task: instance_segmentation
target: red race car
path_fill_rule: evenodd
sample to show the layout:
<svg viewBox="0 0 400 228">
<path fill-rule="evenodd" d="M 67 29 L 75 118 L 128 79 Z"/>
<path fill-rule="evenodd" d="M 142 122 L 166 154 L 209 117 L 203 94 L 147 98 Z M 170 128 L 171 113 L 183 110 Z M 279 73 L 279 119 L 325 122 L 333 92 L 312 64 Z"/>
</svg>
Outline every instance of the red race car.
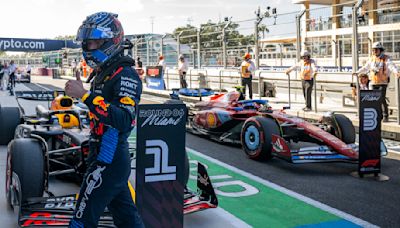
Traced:
<svg viewBox="0 0 400 228">
<path fill-rule="evenodd" d="M 257 160 L 266 160 L 270 159 L 274 156 L 279 157 L 294 163 L 341 161 L 345 161 L 356 162 L 358 158 L 358 145 L 355 144 L 356 138 L 355 128 L 352 123 L 346 116 L 332 112 L 326 114 L 317 122 L 313 123 L 298 117 L 286 114 L 285 109 L 281 110 L 273 110 L 268 104 L 267 100 L 243 100 L 240 92 L 235 91 L 230 93 L 216 95 L 210 98 L 210 100 L 197 103 L 191 107 L 189 112 L 188 131 L 197 134 L 205 135 L 217 141 L 233 143 L 242 145 L 244 151 L 249 158 Z M 381 141 L 381 147 L 382 155 L 386 155 L 387 151 L 386 147 Z"/>
</svg>

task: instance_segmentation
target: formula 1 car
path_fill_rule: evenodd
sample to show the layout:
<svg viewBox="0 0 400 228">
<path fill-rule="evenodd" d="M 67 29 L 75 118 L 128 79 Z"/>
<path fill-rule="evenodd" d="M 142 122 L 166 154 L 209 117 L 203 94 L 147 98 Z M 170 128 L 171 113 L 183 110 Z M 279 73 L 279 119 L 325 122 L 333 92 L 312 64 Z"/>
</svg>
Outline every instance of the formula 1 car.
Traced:
<svg viewBox="0 0 400 228">
<path fill-rule="evenodd" d="M 86 170 L 86 161 L 89 149 L 89 138 L 90 130 L 88 126 L 88 111 L 83 103 L 75 102 L 69 97 L 64 95 L 58 95 L 61 91 L 16 91 L 16 97 L 19 108 L 12 108 L 0 107 L 0 127 L 5 137 L 1 143 L 6 144 L 11 140 L 8 146 L 6 180 L 6 196 L 8 205 L 12 208 L 19 205 L 19 226 L 66 225 L 72 217 L 75 206 L 75 195 L 71 195 L 55 197 L 49 190 L 49 176 L 64 177 L 72 177 L 80 183 Z M 210 182 L 206 184 L 203 179 L 198 185 L 199 191 L 195 192 L 189 190 L 185 191 L 184 213 L 189 213 L 217 207 L 218 203 L 215 193 Z M 25 99 L 51 102 L 50 111 L 41 105 L 36 106 L 36 115 L 26 116 L 24 109 L 20 104 L 19 99 Z M 98 225 L 108 227 L 112 222 L 112 218 L 106 210 L 105 215 Z M 201 169 L 199 164 L 198 176 L 209 181 L 208 175 L 205 169 Z M 185 175 L 186 181 L 189 176 L 189 163 L 187 158 L 185 166 L 187 171 Z M 134 160 L 134 149 L 130 147 L 131 156 Z M 50 207 L 49 203 L 57 203 L 58 207 Z M 42 197 L 43 193 L 47 193 L 48 197 Z"/>
<path fill-rule="evenodd" d="M 199 102 L 192 106 L 189 112 L 189 118 L 187 128 L 189 132 L 206 136 L 218 141 L 237 144 L 241 144 L 244 151 L 250 159 L 259 160 L 268 160 L 275 156 L 286 160 L 293 163 L 344 161 L 356 162 L 358 159 L 358 147 L 355 143 L 356 136 L 354 127 L 352 123 L 346 116 L 332 112 L 328 113 L 316 123 L 312 123 L 300 118 L 286 114 L 285 109 L 281 110 L 273 110 L 266 100 L 243 100 L 239 99 L 241 96 L 240 92 L 235 91 L 224 94 L 221 94 L 211 97 L 210 101 Z M 381 154 L 386 156 L 387 150 L 385 145 L 381 141 Z"/>
</svg>

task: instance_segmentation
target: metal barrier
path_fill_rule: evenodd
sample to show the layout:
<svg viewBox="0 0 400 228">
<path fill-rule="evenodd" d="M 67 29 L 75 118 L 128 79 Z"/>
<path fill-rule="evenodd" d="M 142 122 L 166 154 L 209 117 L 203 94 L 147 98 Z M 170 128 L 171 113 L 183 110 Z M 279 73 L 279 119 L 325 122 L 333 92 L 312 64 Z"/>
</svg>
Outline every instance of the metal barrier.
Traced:
<svg viewBox="0 0 400 228">
<path fill-rule="evenodd" d="M 224 74 L 222 73 L 226 72 L 235 73 L 239 73 L 239 78 L 240 76 L 240 72 L 237 68 L 236 70 L 232 69 L 221 69 L 219 72 L 219 91 L 222 92 L 222 77 L 226 77 L 222 75 Z M 227 77 L 232 77 L 231 75 Z"/>
<path fill-rule="evenodd" d="M 357 111 L 357 116 L 361 115 L 360 114 L 359 111 L 360 113 L 359 106 L 359 99 L 358 97 L 360 92 L 359 91 L 360 89 L 359 84 L 358 75 L 353 73 L 351 77 L 352 77 L 352 82 L 355 83 L 356 87 L 356 96 L 354 100 Z"/>
<path fill-rule="evenodd" d="M 259 88 L 260 94 L 259 92 L 259 97 L 261 100 L 262 85 L 264 81 L 264 79 L 271 80 L 277 80 L 281 81 L 285 80 L 284 78 L 280 79 L 264 77 L 262 77 L 262 74 L 265 73 L 284 74 L 289 78 L 287 78 L 288 86 L 288 104 L 290 108 L 292 103 L 291 100 L 291 87 L 292 89 L 290 74 L 286 74 L 286 73 L 282 71 L 283 72 L 276 72 L 272 71 L 260 70 L 258 76 L 259 74 Z"/>
<path fill-rule="evenodd" d="M 191 89 L 192 87 L 192 73 L 193 71 L 197 71 L 198 76 L 200 76 L 199 73 L 204 72 L 205 72 L 205 75 L 207 78 L 208 74 L 206 69 L 190 69 L 189 72 L 189 81 L 190 79 L 189 85 Z M 200 84 L 200 80 L 199 82 L 199 86 L 197 87 L 201 88 Z"/>
<path fill-rule="evenodd" d="M 166 89 L 170 89 L 170 81 L 174 79 L 170 78 L 171 75 L 177 75 L 178 77 L 178 78 L 174 80 L 179 80 L 179 74 L 178 74 L 176 69 L 166 69 L 165 72 L 166 80 L 167 80 L 166 82 L 167 86 L 166 84 Z M 170 71 L 174 71 L 176 73 L 171 73 Z"/>
<path fill-rule="evenodd" d="M 336 75 L 349 76 L 349 73 L 327 72 L 318 73 L 318 81 L 314 78 L 314 104 L 315 112 L 318 112 L 318 104 L 317 85 L 322 84 L 326 84 L 334 86 L 340 85 L 341 86 L 347 85 L 353 82 L 357 85 L 357 89 L 359 88 L 357 76 L 353 75 L 350 77 L 339 77 L 342 79 L 337 79 Z M 209 74 L 209 69 L 189 69 L 189 84 L 191 88 L 192 86 L 193 76 L 197 75 L 198 77 L 200 73 L 205 73 L 207 83 L 213 83 L 217 82 L 219 84 L 217 90 L 222 91 L 224 83 L 224 78 L 237 78 L 231 74 L 225 76 L 224 73 L 238 73 L 239 77 L 238 80 L 240 80 L 240 71 L 237 69 L 222 69 L 218 70 L 218 75 Z M 287 81 L 288 85 L 288 98 L 289 106 L 293 105 L 292 104 L 292 99 L 291 95 L 293 89 L 292 80 L 289 74 L 287 79 L 274 78 L 264 74 L 284 74 L 284 72 L 274 71 L 260 70 L 255 73 L 255 75 L 258 75 L 258 84 L 259 96 L 261 99 L 262 89 L 262 84 L 264 80 Z M 166 84 L 166 88 L 170 90 L 170 81 L 174 80 L 179 81 L 179 77 L 170 77 L 173 76 L 178 76 L 178 73 L 176 73 L 176 69 L 165 69 Z M 395 84 L 396 88 L 397 112 L 397 122 L 400 126 L 400 79 L 397 79 Z M 334 75 L 336 77 L 329 78 L 330 75 Z M 211 86 L 209 88 L 216 89 L 215 87 Z M 227 84 L 232 84 L 232 82 L 227 82 Z M 356 103 L 358 106 L 358 100 L 356 99 Z M 211 80 L 216 78 L 217 77 L 219 78 L 216 80 Z M 297 79 L 293 81 L 300 82 Z M 359 112 L 358 107 L 356 112 Z"/>
<path fill-rule="evenodd" d="M 396 97 L 397 99 L 397 124 L 400 125 L 400 89 L 399 91 L 400 87 L 400 78 L 397 78 L 396 82 L 396 86 L 395 90 L 397 95 Z"/>
<path fill-rule="evenodd" d="M 287 73 L 288 79 L 288 93 L 289 101 L 288 99 L 289 104 L 289 108 L 291 108 L 291 82 L 290 75 L 291 74 Z"/>
<path fill-rule="evenodd" d="M 318 112 L 317 105 L 317 78 L 316 76 L 318 75 L 315 75 L 313 79 L 314 83 L 314 108 L 316 114 Z"/>
</svg>

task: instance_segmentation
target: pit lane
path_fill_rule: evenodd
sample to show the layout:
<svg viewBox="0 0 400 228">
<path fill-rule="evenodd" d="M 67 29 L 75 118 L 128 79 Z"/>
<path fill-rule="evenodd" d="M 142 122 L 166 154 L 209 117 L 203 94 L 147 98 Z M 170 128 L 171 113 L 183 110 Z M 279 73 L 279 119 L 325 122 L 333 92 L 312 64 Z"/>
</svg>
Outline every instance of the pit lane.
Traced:
<svg viewBox="0 0 400 228">
<path fill-rule="evenodd" d="M 210 210 L 202 211 L 197 213 L 184 216 L 184 227 L 196 227 L 200 228 L 211 227 L 249 227 L 247 224 L 237 218 L 221 208 L 218 208 Z M 18 212 L 10 210 L 6 202 L 5 193 L 3 190 L 3 196 L 0 197 L 0 221 L 1 227 L 18 227 L 17 220 Z M 64 195 L 79 192 L 79 186 L 74 183 L 63 181 L 53 177 L 50 178 L 49 190 L 56 195 Z M 49 81 L 48 84 L 39 83 L 21 84 L 17 84 L 16 90 L 33 90 L 37 91 L 50 90 L 61 90 L 66 81 Z M 6 166 L 7 146 L 0 146 L 0 162 L 0 175 L 0 189 L 5 189 L 5 176 Z M 9 96 L 8 91 L 0 91 L 0 104 L 3 106 L 17 106 L 14 96 Z M 41 104 L 47 107 L 48 102 L 28 101 L 21 100 L 21 103 L 27 114 L 34 114 L 36 105 Z M 134 183 L 135 179 L 135 173 L 133 169 L 130 179 L 131 183 Z M 152 101 L 143 99 L 140 103 L 155 103 Z"/>
<path fill-rule="evenodd" d="M 400 161 L 392 159 L 383 159 L 382 164 L 383 173 L 391 178 L 388 182 L 379 183 L 371 180 L 360 180 L 352 177 L 348 174 L 357 169 L 356 165 L 343 163 L 292 165 L 276 158 L 269 162 L 257 162 L 247 159 L 240 148 L 229 145 L 221 145 L 210 140 L 187 134 L 187 146 L 217 160 L 244 171 L 263 180 L 267 180 L 276 184 L 359 218 L 382 227 L 399 227 L 400 220 L 396 205 L 400 205 L 400 198 L 398 194 L 400 185 Z M 185 227 L 220 227 L 232 224 L 239 226 L 245 225 L 231 222 L 229 216 L 230 208 L 223 208 L 227 210 L 220 214 L 210 210 L 185 217 Z M 75 192 L 79 190 L 77 186 L 52 179 L 51 187 L 59 194 Z M 0 221 L 7 227 L 15 227 L 16 215 L 6 211 L 5 199 L 1 203 L 1 210 Z M 27 86 L 33 89 L 62 87 L 61 83 L 57 81 L 60 85 L 54 84 L 50 86 L 42 84 L 31 84 Z M 162 98 L 147 95 L 143 95 L 142 102 L 163 102 Z M 3 146 L 0 150 L 0 159 L 5 160 L 5 149 Z M 5 164 L 1 164 L 3 167 L 0 173 L 0 178 L 4 178 Z M 4 181 L 0 180 L 1 184 L 0 188 L 3 187 Z M 218 223 L 212 223 L 213 218 Z M 242 205 L 236 205 L 239 209 Z M 269 205 L 273 207 L 277 205 Z"/>
<path fill-rule="evenodd" d="M 400 196 L 399 192 L 400 184 L 400 163 L 398 154 L 399 142 L 391 140 L 384 140 L 391 152 L 388 157 L 382 159 L 382 173 L 390 177 L 389 182 L 378 182 L 367 179 L 357 179 L 349 175 L 352 172 L 357 170 L 357 164 L 341 163 L 327 163 L 301 164 L 295 165 L 279 159 L 274 159 L 267 162 L 258 162 L 247 159 L 241 148 L 226 144 L 217 143 L 211 140 L 190 134 L 186 134 L 186 146 L 222 162 L 239 169 L 288 189 L 364 220 L 376 225 L 383 227 L 400 227 L 400 218 L 397 206 L 400 205 Z M 146 99 L 162 102 L 164 100 L 159 97 L 144 95 Z"/>
</svg>

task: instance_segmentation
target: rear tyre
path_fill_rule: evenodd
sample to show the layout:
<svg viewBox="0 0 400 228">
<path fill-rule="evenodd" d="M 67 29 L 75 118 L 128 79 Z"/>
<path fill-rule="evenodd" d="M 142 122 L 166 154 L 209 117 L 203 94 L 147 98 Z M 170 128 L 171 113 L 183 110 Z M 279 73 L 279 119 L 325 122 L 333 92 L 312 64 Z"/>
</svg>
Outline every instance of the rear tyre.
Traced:
<svg viewBox="0 0 400 228">
<path fill-rule="evenodd" d="M 15 107 L 0 107 L 0 145 L 7 145 L 14 137 L 16 127 L 20 124 L 21 117 L 20 116 L 20 112 L 19 108 Z"/>
<path fill-rule="evenodd" d="M 19 197 L 19 203 L 25 202 L 28 198 L 35 197 L 42 197 L 44 192 L 45 170 L 45 164 L 44 157 L 41 145 L 37 140 L 30 138 L 20 138 L 13 140 L 10 144 L 8 154 L 7 153 L 6 192 L 7 202 L 11 203 L 15 196 Z M 19 178 L 19 181 L 14 180 Z"/>
<path fill-rule="evenodd" d="M 246 154 L 250 159 L 257 160 L 269 160 L 273 157 L 272 154 L 272 134 L 280 136 L 280 130 L 278 125 L 274 119 L 270 118 L 262 117 L 258 116 L 247 119 L 242 128 L 241 135 L 241 141 L 243 149 Z"/>
<path fill-rule="evenodd" d="M 337 129 L 341 132 L 341 136 L 340 138 L 340 134 L 336 134 L 343 142 L 347 144 L 351 144 L 355 143 L 356 135 L 354 126 L 349 118 L 341 114 L 334 114 L 334 117 L 338 126 L 339 129 Z"/>
</svg>

